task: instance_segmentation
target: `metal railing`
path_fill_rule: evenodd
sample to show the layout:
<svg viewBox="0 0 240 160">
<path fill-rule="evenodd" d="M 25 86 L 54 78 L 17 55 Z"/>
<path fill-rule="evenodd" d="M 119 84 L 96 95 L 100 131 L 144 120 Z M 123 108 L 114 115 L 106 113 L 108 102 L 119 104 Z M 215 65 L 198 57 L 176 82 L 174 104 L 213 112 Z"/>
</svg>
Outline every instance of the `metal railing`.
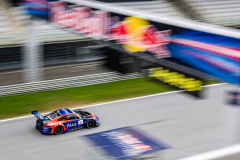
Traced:
<svg viewBox="0 0 240 160">
<path fill-rule="evenodd" d="M 106 72 L 108 73 L 95 74 L 84 76 L 80 76 L 68 78 L 64 78 L 51 80 L 42 81 L 30 83 L 18 84 L 14 85 L 2 86 L 0 88 L 0 97 L 5 96 L 17 94 L 20 94 L 32 92 L 47 90 L 54 90 L 58 89 L 75 87 L 91 85 L 96 84 L 104 83 L 122 80 L 127 79 L 131 79 L 136 78 L 143 77 L 143 75 L 138 73 L 133 73 L 129 74 L 121 75 L 115 72 Z"/>
</svg>

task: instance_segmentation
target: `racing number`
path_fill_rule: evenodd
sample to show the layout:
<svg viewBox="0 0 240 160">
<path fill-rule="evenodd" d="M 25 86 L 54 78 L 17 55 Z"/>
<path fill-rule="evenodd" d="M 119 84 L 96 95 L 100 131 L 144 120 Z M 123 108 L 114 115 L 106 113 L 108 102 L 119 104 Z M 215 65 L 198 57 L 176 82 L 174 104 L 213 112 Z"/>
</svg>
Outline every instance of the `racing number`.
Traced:
<svg viewBox="0 0 240 160">
<path fill-rule="evenodd" d="M 80 120 L 79 118 L 78 125 L 79 125 L 83 124 L 83 120 Z"/>
</svg>

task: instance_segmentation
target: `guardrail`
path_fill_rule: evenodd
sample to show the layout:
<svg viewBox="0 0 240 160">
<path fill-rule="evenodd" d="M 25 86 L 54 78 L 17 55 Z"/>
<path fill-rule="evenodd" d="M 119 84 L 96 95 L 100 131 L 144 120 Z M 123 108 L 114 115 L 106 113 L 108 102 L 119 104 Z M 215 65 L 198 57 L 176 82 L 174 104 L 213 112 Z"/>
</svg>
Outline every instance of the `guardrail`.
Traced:
<svg viewBox="0 0 240 160">
<path fill-rule="evenodd" d="M 91 85 L 96 84 L 104 83 L 122 80 L 127 79 L 131 79 L 136 78 L 143 77 L 143 75 L 138 73 L 134 73 L 123 75 L 121 75 L 115 72 L 106 72 L 108 73 L 95 74 L 83 76 L 79 76 L 75 77 L 58 79 L 42 81 L 29 83 L 18 84 L 14 85 L 2 86 L 0 88 L 0 97 L 5 96 L 17 94 L 20 94 L 32 92 L 47 90 L 51 90 L 58 89 L 75 87 Z"/>
</svg>

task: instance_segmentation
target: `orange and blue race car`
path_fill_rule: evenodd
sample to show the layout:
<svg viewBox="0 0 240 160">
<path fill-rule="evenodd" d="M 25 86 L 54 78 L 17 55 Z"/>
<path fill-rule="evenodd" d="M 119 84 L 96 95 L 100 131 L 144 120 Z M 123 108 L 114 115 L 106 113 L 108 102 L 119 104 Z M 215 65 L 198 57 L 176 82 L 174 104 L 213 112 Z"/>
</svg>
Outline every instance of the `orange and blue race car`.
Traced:
<svg viewBox="0 0 240 160">
<path fill-rule="evenodd" d="M 52 112 L 43 116 L 36 111 L 31 112 L 37 119 L 35 128 L 44 134 L 54 134 L 58 135 L 67 132 L 84 128 L 91 128 L 100 126 L 100 122 L 98 117 L 94 114 L 88 112 L 82 109 L 73 110 L 65 108 L 61 109 L 59 109 Z"/>
</svg>

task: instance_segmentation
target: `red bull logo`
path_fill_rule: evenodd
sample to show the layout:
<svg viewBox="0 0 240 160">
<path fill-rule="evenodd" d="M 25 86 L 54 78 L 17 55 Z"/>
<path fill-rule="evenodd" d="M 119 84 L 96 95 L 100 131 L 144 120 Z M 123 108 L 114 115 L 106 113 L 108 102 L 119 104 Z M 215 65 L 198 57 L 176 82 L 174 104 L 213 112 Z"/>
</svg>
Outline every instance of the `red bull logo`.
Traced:
<svg viewBox="0 0 240 160">
<path fill-rule="evenodd" d="M 123 21 L 119 21 L 117 17 L 110 17 L 110 14 L 107 12 L 98 10 L 93 12 L 90 8 L 86 7 L 77 6 L 71 7 L 67 10 L 66 4 L 62 2 L 54 2 L 49 4 L 50 11 L 50 15 L 51 22 L 59 27 L 66 28 L 78 33 L 82 33 L 87 36 L 95 39 L 110 40 L 114 40 L 117 44 L 121 44 L 124 49 L 129 52 L 137 52 L 148 51 L 152 53 L 157 58 L 169 57 L 172 55 L 167 48 L 166 45 L 171 42 L 169 35 L 171 34 L 171 30 L 159 31 L 152 25 L 146 20 L 136 17 L 126 17 Z M 115 22 L 113 25 L 110 23 Z"/>
<path fill-rule="evenodd" d="M 141 141 L 136 137 L 126 132 L 122 132 L 114 131 L 116 132 L 111 132 L 103 134 L 101 135 L 103 136 L 107 136 L 107 138 L 121 148 L 124 155 L 127 156 L 136 156 L 148 151 L 153 150 L 151 146 L 150 145 L 146 145 L 145 143 Z"/>
</svg>

